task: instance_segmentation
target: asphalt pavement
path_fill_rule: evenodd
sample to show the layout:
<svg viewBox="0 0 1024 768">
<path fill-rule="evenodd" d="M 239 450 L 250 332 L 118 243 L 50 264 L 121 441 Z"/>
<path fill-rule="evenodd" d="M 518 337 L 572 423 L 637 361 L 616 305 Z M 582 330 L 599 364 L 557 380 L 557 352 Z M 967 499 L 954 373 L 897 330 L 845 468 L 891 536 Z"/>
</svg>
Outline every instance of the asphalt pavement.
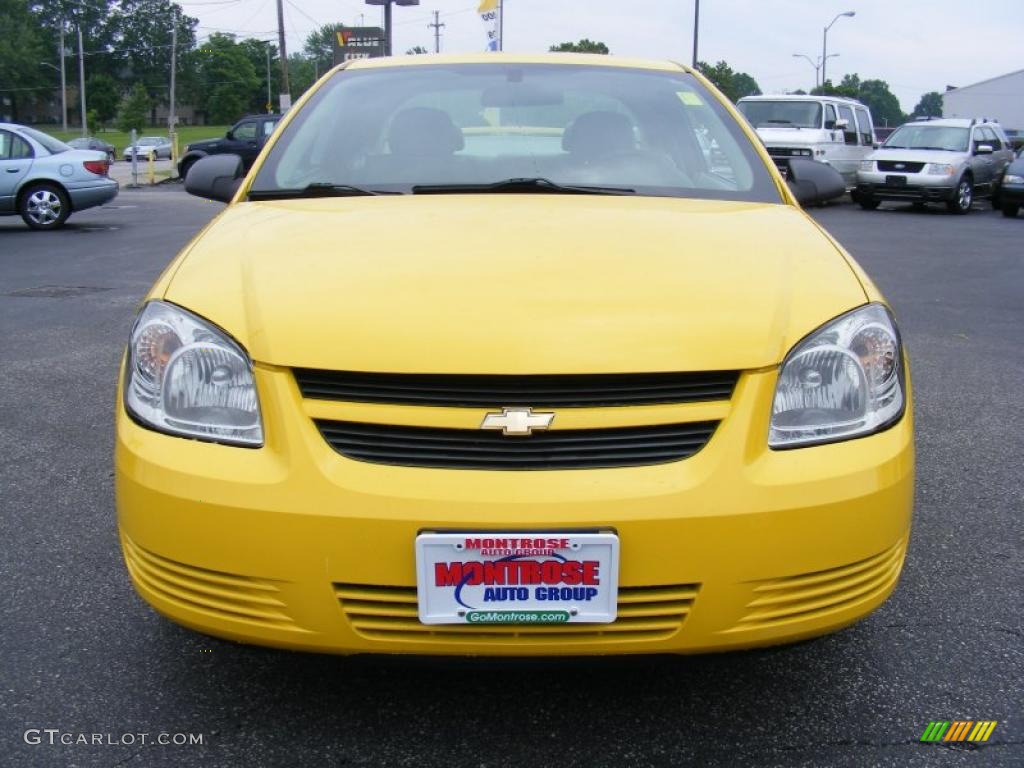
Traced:
<svg viewBox="0 0 1024 768">
<path fill-rule="evenodd" d="M 981 205 L 967 218 L 891 205 L 871 214 L 848 204 L 814 210 L 813 215 L 857 257 L 893 303 L 912 359 L 917 418 L 918 482 L 914 530 L 901 582 L 890 600 L 866 620 L 832 636 L 766 650 L 691 657 L 523 660 L 351 658 L 292 653 L 233 644 L 189 632 L 157 616 L 132 591 L 118 547 L 112 497 L 112 415 L 117 364 L 138 302 L 168 261 L 222 206 L 185 195 L 178 184 L 123 191 L 109 206 L 75 215 L 60 233 L 31 233 L 16 217 L 0 218 L 0 567 L 0 684 L 0 762 L 20 766 L 536 766 L 1024 766 L 1024 557 L 1024 497 L 1021 480 L 1024 414 L 1019 393 L 1024 371 L 1024 219 L 1007 220 Z M 918 740 L 930 720 L 998 720 L 987 744 L 923 744 Z"/>
</svg>

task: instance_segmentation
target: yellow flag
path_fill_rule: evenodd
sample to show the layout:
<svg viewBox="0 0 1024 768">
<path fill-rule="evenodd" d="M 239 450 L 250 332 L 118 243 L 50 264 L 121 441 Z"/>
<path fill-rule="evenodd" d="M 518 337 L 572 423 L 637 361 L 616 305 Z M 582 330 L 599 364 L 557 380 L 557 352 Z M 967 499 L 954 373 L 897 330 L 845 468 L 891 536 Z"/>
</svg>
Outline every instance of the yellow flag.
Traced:
<svg viewBox="0 0 1024 768">
<path fill-rule="evenodd" d="M 481 0 L 478 10 L 479 15 L 496 10 L 499 4 L 499 0 Z"/>
</svg>

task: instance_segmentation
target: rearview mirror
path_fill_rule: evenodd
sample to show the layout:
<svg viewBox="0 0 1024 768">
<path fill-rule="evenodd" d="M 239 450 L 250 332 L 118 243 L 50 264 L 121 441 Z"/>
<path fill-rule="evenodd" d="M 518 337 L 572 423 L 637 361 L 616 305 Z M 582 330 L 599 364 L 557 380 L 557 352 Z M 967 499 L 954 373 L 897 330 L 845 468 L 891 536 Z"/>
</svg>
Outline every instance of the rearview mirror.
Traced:
<svg viewBox="0 0 1024 768">
<path fill-rule="evenodd" d="M 513 107 L 536 106 L 549 106 L 562 104 L 564 100 L 562 92 L 530 84 L 512 82 L 492 86 L 485 89 L 481 95 L 481 106 L 486 107 Z"/>
<path fill-rule="evenodd" d="M 196 196 L 226 202 L 231 200 L 244 178 L 244 171 L 241 157 L 235 154 L 224 154 L 203 157 L 192 165 L 185 180 L 185 188 L 187 192 Z"/>
</svg>

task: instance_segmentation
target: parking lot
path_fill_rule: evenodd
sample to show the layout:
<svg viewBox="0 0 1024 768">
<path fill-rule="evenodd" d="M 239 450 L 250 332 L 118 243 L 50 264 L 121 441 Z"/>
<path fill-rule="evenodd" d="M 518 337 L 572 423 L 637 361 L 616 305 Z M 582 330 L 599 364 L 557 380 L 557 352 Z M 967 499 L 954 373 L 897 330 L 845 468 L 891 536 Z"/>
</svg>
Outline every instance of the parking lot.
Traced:
<svg viewBox="0 0 1024 768">
<path fill-rule="evenodd" d="M 32 233 L 15 217 L 0 219 L 0 435 L 0 502 L 4 535 L 2 621 L 4 654 L 0 749 L 15 765 L 136 766 L 278 765 L 455 766 L 567 765 L 1007 766 L 1024 764 L 1021 682 L 1024 678 L 1024 490 L 1024 413 L 1019 392 L 1024 376 L 1024 217 L 1008 220 L 979 201 L 968 217 L 889 204 L 871 213 L 845 202 L 811 212 L 864 266 L 894 306 L 911 358 L 916 400 L 918 480 L 914 529 L 902 580 L 892 598 L 868 619 L 835 635 L 774 649 L 696 657 L 514 661 L 365 658 L 308 655 L 237 645 L 192 633 L 158 616 L 132 592 L 118 545 L 112 495 L 112 415 L 117 365 L 139 300 L 170 259 L 221 207 L 167 185 L 123 192 L 108 206 L 76 214 L 61 232 Z M 924 744 L 918 740 L 931 720 L 997 720 L 991 740 L 983 744 Z M 28 729 L 103 736 L 105 743 L 26 743 Z M 199 744 L 141 744 L 142 734 L 201 734 Z"/>
</svg>

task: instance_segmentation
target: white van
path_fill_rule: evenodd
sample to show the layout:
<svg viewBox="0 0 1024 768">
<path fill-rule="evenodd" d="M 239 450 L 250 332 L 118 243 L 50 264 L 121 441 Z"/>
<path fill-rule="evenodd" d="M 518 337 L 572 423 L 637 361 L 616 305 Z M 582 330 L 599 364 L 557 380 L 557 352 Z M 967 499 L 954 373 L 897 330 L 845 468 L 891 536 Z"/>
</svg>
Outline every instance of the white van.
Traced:
<svg viewBox="0 0 1024 768">
<path fill-rule="evenodd" d="M 792 95 L 752 96 L 740 99 L 737 107 L 755 129 L 778 166 L 784 169 L 789 157 L 807 157 L 832 166 L 842 175 L 849 190 L 856 186 L 856 175 L 860 161 L 873 151 L 875 143 L 872 117 L 867 106 L 855 100 L 832 96 Z"/>
</svg>

